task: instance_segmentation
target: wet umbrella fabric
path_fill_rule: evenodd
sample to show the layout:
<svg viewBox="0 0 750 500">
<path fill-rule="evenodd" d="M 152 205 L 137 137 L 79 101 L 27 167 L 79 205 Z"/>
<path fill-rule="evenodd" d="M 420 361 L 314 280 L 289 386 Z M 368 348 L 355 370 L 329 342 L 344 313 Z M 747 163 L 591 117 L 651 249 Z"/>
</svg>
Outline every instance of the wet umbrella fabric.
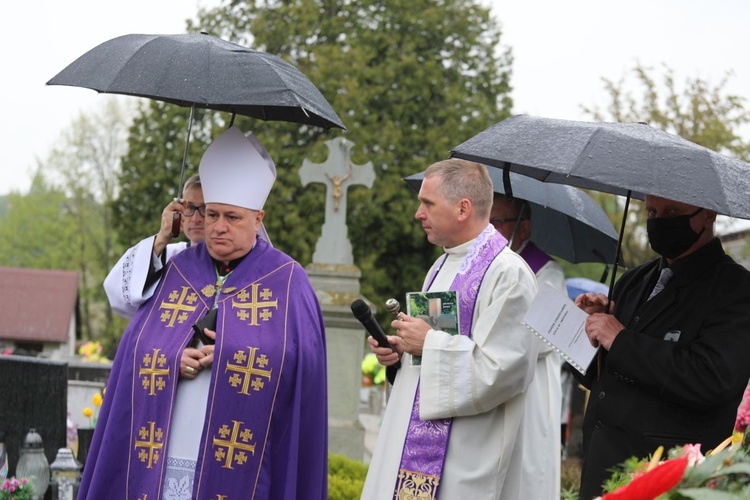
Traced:
<svg viewBox="0 0 750 500">
<path fill-rule="evenodd" d="M 610 296 L 614 287 L 629 203 L 631 196 L 642 198 L 646 193 L 709 209 L 728 216 L 750 219 L 750 165 L 718 153 L 677 136 L 663 132 L 641 123 L 622 124 L 616 123 L 571 121 L 517 114 L 492 126 L 452 149 L 451 156 L 475 161 L 501 168 L 505 172 L 515 172 L 547 182 L 560 183 L 627 196 L 621 227 L 617 258 L 611 278 Z"/>
<path fill-rule="evenodd" d="M 503 168 L 544 181 L 564 184 L 627 196 L 630 191 L 634 197 L 642 199 L 644 194 L 654 195 L 713 210 L 728 216 L 750 219 L 750 164 L 733 159 L 684 139 L 641 123 L 613 123 L 573 121 L 523 115 L 518 115 L 501 121 L 452 149 L 452 156 Z"/>
<path fill-rule="evenodd" d="M 345 128 L 339 117 L 314 84 L 293 65 L 274 55 L 244 47 L 204 33 L 165 35 L 130 34 L 106 41 L 81 56 L 46 83 L 50 85 L 63 85 L 90 88 L 101 93 L 111 93 L 144 97 L 184 106 L 224 111 L 266 120 L 284 121 L 319 126 L 327 129 L 332 127 Z"/>
<path fill-rule="evenodd" d="M 79 57 L 49 81 L 46 85 L 62 85 L 89 88 L 101 93 L 110 93 L 149 98 L 191 108 L 176 201 L 182 195 L 194 111 L 196 107 L 228 112 L 266 120 L 283 121 L 317 126 L 327 129 L 335 127 L 345 129 L 341 120 L 314 84 L 294 66 L 277 56 L 238 45 L 204 33 L 192 34 L 160 35 L 129 34 L 106 41 Z M 171 235 L 176 237 L 180 230 L 180 213 L 175 213 Z"/>
<path fill-rule="evenodd" d="M 581 190 L 569 186 L 545 183 L 511 172 L 510 177 L 514 196 L 528 201 L 531 209 L 532 229 L 531 239 L 542 251 L 559 257 L 573 263 L 586 262 L 612 263 L 615 258 L 618 236 L 606 214 L 594 200 Z M 495 193 L 504 194 L 502 171 L 491 167 L 489 172 L 493 182 Z M 418 191 L 422 181 L 423 171 L 403 178 L 410 185 Z"/>
</svg>

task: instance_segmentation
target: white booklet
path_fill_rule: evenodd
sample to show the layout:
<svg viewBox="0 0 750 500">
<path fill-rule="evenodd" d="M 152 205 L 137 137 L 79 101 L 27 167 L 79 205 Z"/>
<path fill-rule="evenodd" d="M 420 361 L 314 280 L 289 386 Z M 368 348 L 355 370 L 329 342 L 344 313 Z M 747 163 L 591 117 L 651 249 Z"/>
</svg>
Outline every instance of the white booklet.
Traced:
<svg viewBox="0 0 750 500">
<path fill-rule="evenodd" d="M 587 368 L 599 349 L 592 346 L 584 330 L 587 313 L 581 309 L 566 295 L 547 282 L 540 284 L 538 293 L 526 314 L 522 322 L 539 337 L 561 354 L 563 358 L 580 372 L 585 375 Z"/>
</svg>

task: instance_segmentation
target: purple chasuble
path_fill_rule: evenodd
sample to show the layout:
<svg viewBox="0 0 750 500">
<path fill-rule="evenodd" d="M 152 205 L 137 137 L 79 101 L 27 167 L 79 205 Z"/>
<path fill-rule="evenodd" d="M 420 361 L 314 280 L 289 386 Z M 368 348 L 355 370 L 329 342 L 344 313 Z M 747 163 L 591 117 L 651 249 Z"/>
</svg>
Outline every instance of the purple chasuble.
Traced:
<svg viewBox="0 0 750 500">
<path fill-rule="evenodd" d="M 541 250 L 532 242 L 528 241 L 524 249 L 520 252 L 520 256 L 525 260 L 535 275 L 537 274 L 540 269 L 550 261 L 554 259 Z"/>
<path fill-rule="evenodd" d="M 327 497 L 327 424 L 326 359 L 323 320 L 317 299 L 304 270 L 294 260 L 261 240 L 225 280 L 218 299 L 217 335 L 207 407 L 194 409 L 206 414 L 195 472 L 192 499 L 323 499 Z M 209 310 L 214 301 L 216 273 L 204 243 L 186 250 L 170 260 L 155 295 L 141 306 L 120 341 L 84 473 L 78 498 L 156 500 L 162 498 L 170 425 L 179 382 L 180 356 L 192 337 L 192 325 Z"/>
<path fill-rule="evenodd" d="M 394 493 L 394 499 L 436 499 L 448 446 L 452 419 L 421 420 L 419 412 L 420 388 L 418 384 L 407 432 Z M 457 291 L 459 306 L 459 334 L 470 337 L 477 296 L 486 271 L 495 258 L 507 245 L 507 241 L 492 225 L 488 225 L 477 238 L 462 263 L 450 287 L 451 291 Z M 426 290 L 429 290 L 442 265 L 442 262 L 428 279 Z"/>
</svg>

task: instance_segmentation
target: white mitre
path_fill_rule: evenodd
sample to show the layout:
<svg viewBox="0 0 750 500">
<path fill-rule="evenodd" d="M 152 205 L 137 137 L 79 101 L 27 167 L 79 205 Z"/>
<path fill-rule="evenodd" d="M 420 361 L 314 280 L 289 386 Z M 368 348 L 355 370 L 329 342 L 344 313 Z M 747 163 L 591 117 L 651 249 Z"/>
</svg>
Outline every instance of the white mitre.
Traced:
<svg viewBox="0 0 750 500">
<path fill-rule="evenodd" d="M 252 134 L 245 135 L 237 126 L 232 126 L 224 132 L 207 148 L 200 162 L 199 171 L 204 199 L 204 203 L 221 203 L 256 210 L 262 209 L 276 179 L 276 169 L 273 161 L 267 151 Z M 261 224 L 260 236 L 270 243 L 266 230 Z"/>
</svg>

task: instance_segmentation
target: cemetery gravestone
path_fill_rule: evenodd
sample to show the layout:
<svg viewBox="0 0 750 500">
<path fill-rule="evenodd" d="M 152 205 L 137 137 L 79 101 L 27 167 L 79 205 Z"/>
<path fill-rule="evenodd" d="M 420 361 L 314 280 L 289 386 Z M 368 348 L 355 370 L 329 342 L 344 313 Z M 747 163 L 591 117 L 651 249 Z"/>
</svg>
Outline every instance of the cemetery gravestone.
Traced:
<svg viewBox="0 0 750 500">
<path fill-rule="evenodd" d="M 15 475 L 21 443 L 32 427 L 41 435 L 46 457 L 49 463 L 54 462 L 58 449 L 66 447 L 67 379 L 67 363 L 40 358 L 9 355 L 2 355 L 0 359 L 0 382 L 2 397 L 0 408 L 0 427 L 5 433 L 9 467 L 8 477 Z"/>
</svg>

